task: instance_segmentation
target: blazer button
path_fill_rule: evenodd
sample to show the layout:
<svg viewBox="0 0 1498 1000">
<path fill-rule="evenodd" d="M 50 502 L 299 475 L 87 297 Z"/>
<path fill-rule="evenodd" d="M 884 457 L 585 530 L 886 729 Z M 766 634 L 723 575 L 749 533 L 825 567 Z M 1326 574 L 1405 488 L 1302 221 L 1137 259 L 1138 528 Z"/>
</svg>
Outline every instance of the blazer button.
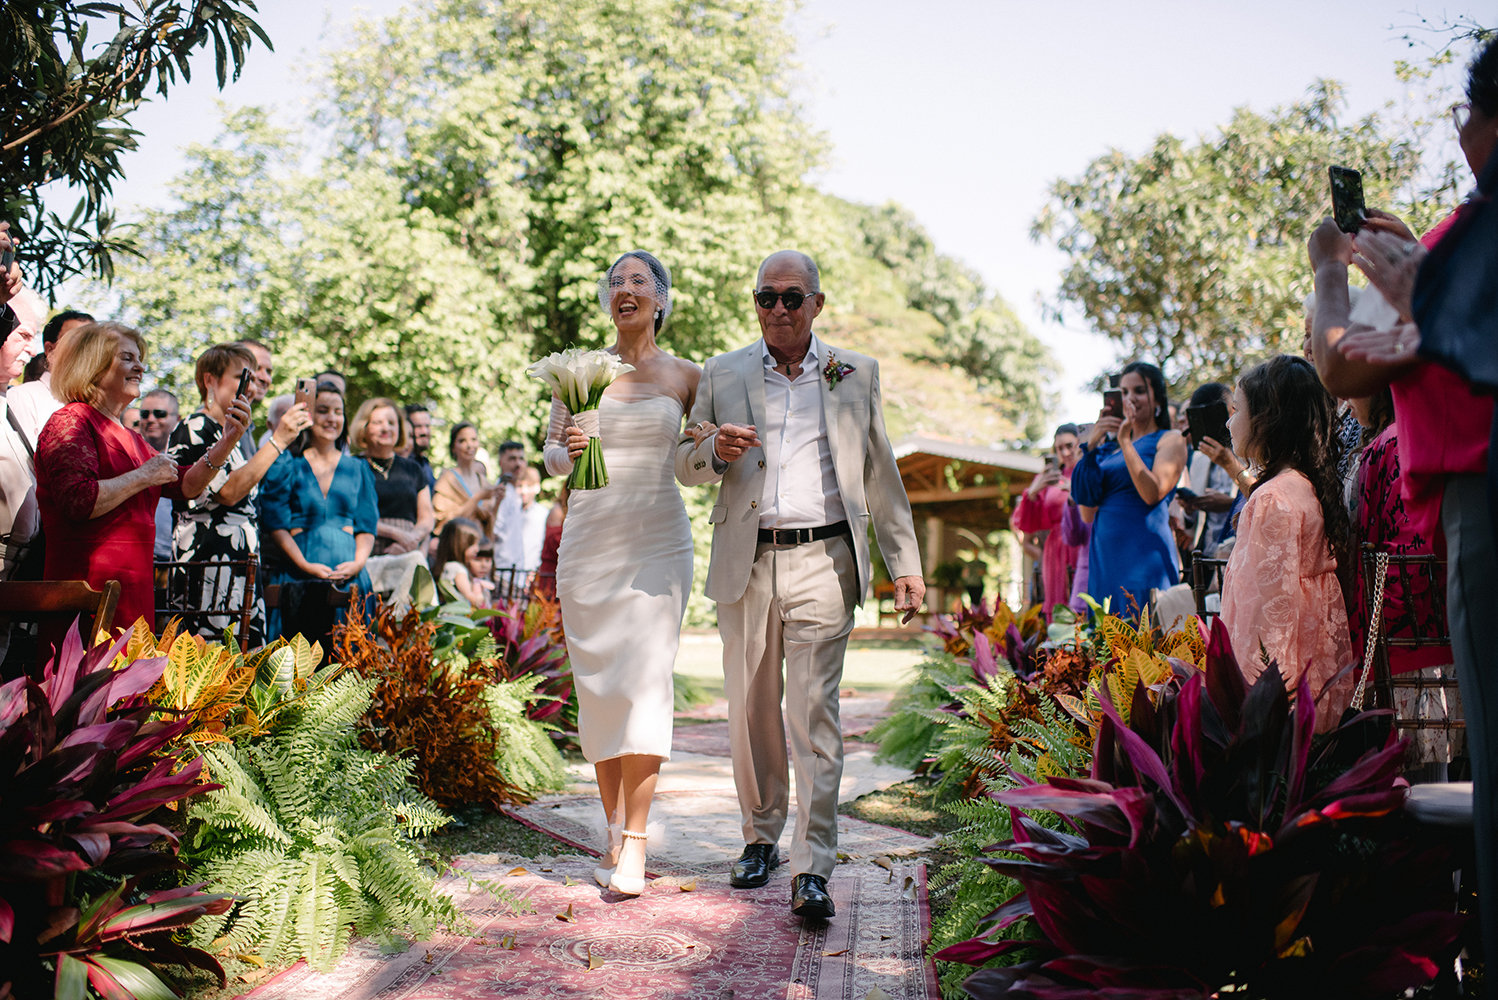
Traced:
<svg viewBox="0 0 1498 1000">
<path fill-rule="evenodd" d="M 751 501 L 751 509 L 753 509 L 757 508 L 757 501 Z"/>
</svg>

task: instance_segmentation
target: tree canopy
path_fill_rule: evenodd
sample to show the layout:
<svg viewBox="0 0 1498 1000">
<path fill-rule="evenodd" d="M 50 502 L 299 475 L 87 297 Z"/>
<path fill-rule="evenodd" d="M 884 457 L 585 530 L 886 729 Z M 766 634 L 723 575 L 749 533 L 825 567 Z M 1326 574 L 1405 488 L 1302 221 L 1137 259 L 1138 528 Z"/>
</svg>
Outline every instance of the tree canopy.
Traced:
<svg viewBox="0 0 1498 1000">
<path fill-rule="evenodd" d="M 1362 170 L 1366 204 L 1391 207 L 1421 166 L 1417 136 L 1392 130 L 1377 113 L 1349 123 L 1339 117 L 1345 104 L 1337 84 L 1321 80 L 1302 101 L 1263 114 L 1241 107 L 1215 135 L 1190 143 L 1164 133 L 1138 158 L 1114 149 L 1093 161 L 1080 177 L 1053 182 L 1049 202 L 1033 223 L 1032 237 L 1053 240 L 1069 259 L 1053 309 L 1058 316 L 1078 310 L 1091 326 L 1118 342 L 1120 357 L 1158 362 L 1173 386 L 1186 387 L 1215 378 L 1231 380 L 1243 365 L 1275 352 L 1299 352 L 1303 334 L 1303 298 L 1313 289 L 1304 249 L 1309 233 L 1330 210 L 1327 166 L 1340 163 Z M 1440 206 L 1424 205 L 1423 216 Z"/>
<path fill-rule="evenodd" d="M 152 89 L 163 97 L 178 79 L 191 79 L 190 55 L 212 43 L 218 87 L 239 76 L 254 37 L 271 48 L 270 39 L 248 13 L 257 10 L 252 0 L 143 0 L 129 5 L 98 0 L 8 0 L 0 6 L 0 104 L 5 125 L 0 131 L 0 201 L 5 218 L 24 239 L 19 255 L 34 286 L 48 293 L 70 275 L 90 273 L 107 279 L 113 274 L 113 253 L 133 248 L 129 240 L 118 237 L 107 201 L 114 181 L 122 176 L 121 155 L 136 148 L 136 134 L 127 118 Z M 67 220 L 44 210 L 43 189 L 57 181 L 82 190 L 82 196 Z"/>
<path fill-rule="evenodd" d="M 522 375 L 528 360 L 563 346 L 604 344 L 613 332 L 596 301 L 596 280 L 619 253 L 637 246 L 654 251 L 673 271 L 676 307 L 662 345 L 696 361 L 759 336 L 749 293 L 762 256 L 795 245 L 818 257 L 835 312 L 857 312 L 862 298 L 892 304 L 879 328 L 892 331 L 874 353 L 909 355 L 929 372 L 956 372 L 988 416 L 989 443 L 1038 437 L 1050 360 L 1042 346 L 973 272 L 937 253 L 925 232 L 898 206 L 870 209 L 829 198 L 802 179 L 824 154 L 824 140 L 806 127 L 788 93 L 793 40 L 785 26 L 788 2 L 684 3 L 668 0 L 525 0 L 503 3 L 433 0 L 382 23 L 365 23 L 327 65 L 328 100 L 318 113 L 332 148 L 318 161 L 300 136 L 278 129 L 256 108 L 230 112 L 218 141 L 188 149 L 189 168 L 174 184 L 175 207 L 142 220 L 144 259 L 123 265 L 116 286 L 125 315 L 145 327 L 166 384 L 189 387 L 192 359 L 209 343 L 251 335 L 275 349 L 281 386 L 326 364 L 346 372 L 355 396 L 381 394 L 430 404 L 442 420 L 475 420 L 485 440 L 540 434 L 546 411 L 541 385 Z"/>
</svg>

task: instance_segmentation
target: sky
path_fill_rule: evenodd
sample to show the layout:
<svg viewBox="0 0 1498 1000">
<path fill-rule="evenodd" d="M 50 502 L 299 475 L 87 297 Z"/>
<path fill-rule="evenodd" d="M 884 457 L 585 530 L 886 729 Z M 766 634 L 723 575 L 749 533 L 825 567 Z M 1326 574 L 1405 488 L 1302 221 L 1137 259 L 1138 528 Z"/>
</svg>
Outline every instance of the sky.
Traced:
<svg viewBox="0 0 1498 1000">
<path fill-rule="evenodd" d="M 1053 247 L 1030 240 L 1030 225 L 1054 179 L 1079 175 L 1091 160 L 1115 147 L 1136 155 L 1166 130 L 1186 138 L 1209 134 L 1240 105 L 1263 110 L 1301 98 L 1318 77 L 1343 82 L 1353 116 L 1402 98 L 1393 61 L 1422 53 L 1401 39 L 1424 17 L 1438 21 L 1478 10 L 1475 4 L 1421 4 L 1405 0 L 1257 0 L 1253 3 L 990 0 L 807 0 L 791 25 L 800 39 L 799 97 L 810 121 L 832 141 L 831 163 L 816 180 L 835 195 L 862 202 L 898 201 L 913 211 L 940 249 L 974 267 L 1053 351 L 1064 370 L 1056 383 L 1062 420 L 1092 420 L 1099 402 L 1085 384 L 1115 362 L 1114 346 L 1072 315 L 1064 325 L 1047 321 L 1041 305 L 1053 298 L 1065 260 Z M 354 16 L 394 14 L 398 0 L 259 0 L 260 22 L 277 46 L 274 54 L 256 46 L 240 79 L 219 93 L 203 60 L 192 84 L 136 112 L 131 125 L 144 133 L 139 151 L 125 160 L 126 180 L 116 186 L 116 205 L 127 218 L 134 207 L 169 205 L 168 182 L 183 166 L 182 147 L 216 135 L 219 103 L 274 105 L 288 123 L 297 121 L 317 98 L 308 69 L 322 50 L 336 45 Z"/>
</svg>

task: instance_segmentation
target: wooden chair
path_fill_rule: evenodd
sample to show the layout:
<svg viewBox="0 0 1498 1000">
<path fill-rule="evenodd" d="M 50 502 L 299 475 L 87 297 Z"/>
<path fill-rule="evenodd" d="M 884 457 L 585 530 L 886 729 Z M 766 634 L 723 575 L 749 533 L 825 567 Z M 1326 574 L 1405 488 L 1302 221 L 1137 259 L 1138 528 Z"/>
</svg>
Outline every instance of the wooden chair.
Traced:
<svg viewBox="0 0 1498 1000">
<path fill-rule="evenodd" d="M 1218 612 L 1208 610 L 1205 602 L 1214 580 L 1220 593 L 1227 560 L 1207 558 L 1201 552 L 1194 552 L 1191 569 L 1191 582 L 1197 615 L 1203 619 L 1217 616 Z"/>
<path fill-rule="evenodd" d="M 107 633 L 112 623 L 121 591 L 120 582 L 111 579 L 99 590 L 92 589 L 85 581 L 0 581 L 0 627 L 10 628 L 13 623 L 36 623 L 61 622 L 65 627 L 81 616 L 80 633 L 86 646 L 102 632 Z M 19 669 L 29 669 L 35 665 L 37 654 L 34 642 L 20 643 L 14 635 L 6 665 L 8 675 Z"/>
<path fill-rule="evenodd" d="M 1380 612 L 1378 623 L 1369 622 L 1376 634 L 1371 682 L 1375 707 L 1396 708 L 1395 691 L 1405 690 L 1414 691 L 1416 705 L 1425 691 L 1442 689 L 1453 693 L 1460 688 L 1455 677 L 1436 679 L 1423 677 L 1418 672 L 1392 676 L 1389 657 L 1389 648 L 1450 647 L 1445 588 L 1445 562 L 1432 555 L 1398 555 L 1382 552 L 1370 543 L 1362 546 L 1364 607 L 1373 612 L 1379 558 L 1387 559 L 1386 581 L 1397 580 L 1401 593 L 1408 595 L 1422 591 L 1430 599 L 1422 601 L 1405 600 L 1403 611 L 1396 619 Z M 1439 721 L 1416 718 L 1401 718 L 1396 715 L 1395 724 L 1399 730 L 1442 730 L 1450 738 L 1452 731 L 1465 729 L 1464 720 L 1451 718 Z M 1408 634 L 1391 636 L 1391 632 Z"/>
<path fill-rule="evenodd" d="M 237 620 L 238 641 L 243 648 L 248 640 L 258 586 L 259 562 L 255 553 L 242 560 L 167 561 L 155 563 L 158 581 L 164 579 L 166 586 L 156 590 L 156 627 L 159 632 L 171 618 L 181 618 L 185 632 L 200 633 L 212 616 Z M 237 579 L 245 581 L 239 597 L 235 600 L 234 585 Z"/>
</svg>

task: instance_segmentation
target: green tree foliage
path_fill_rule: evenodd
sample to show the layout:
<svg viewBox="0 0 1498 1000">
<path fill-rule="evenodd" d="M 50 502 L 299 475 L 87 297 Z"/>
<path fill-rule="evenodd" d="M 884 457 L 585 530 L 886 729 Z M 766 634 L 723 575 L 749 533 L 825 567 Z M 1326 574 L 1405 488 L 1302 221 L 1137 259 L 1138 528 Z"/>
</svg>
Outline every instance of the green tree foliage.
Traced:
<svg viewBox="0 0 1498 1000">
<path fill-rule="evenodd" d="M 1330 208 L 1327 165 L 1344 164 L 1362 169 L 1366 204 L 1389 207 L 1416 178 L 1421 159 L 1415 138 L 1376 113 L 1350 123 L 1339 117 L 1345 103 L 1337 84 L 1321 80 L 1302 101 L 1263 114 L 1241 107 L 1216 135 L 1191 143 L 1166 133 L 1138 158 L 1115 149 L 1093 161 L 1080 177 L 1053 182 L 1050 201 L 1034 221 L 1032 237 L 1051 239 L 1070 258 L 1053 308 L 1060 315 L 1074 308 L 1097 330 L 1117 341 L 1121 357 L 1157 361 L 1178 390 L 1214 378 L 1230 380 L 1243 365 L 1274 352 L 1298 352 L 1304 333 L 1302 299 L 1313 287 L 1305 258 L 1305 239 Z"/>
<path fill-rule="evenodd" d="M 898 206 L 868 209 L 825 196 L 801 180 L 824 152 L 788 95 L 793 39 L 784 25 L 788 2 L 683 4 L 677 0 L 487 3 L 428 0 L 385 22 L 364 24 L 326 66 L 328 100 L 318 114 L 333 147 L 318 160 L 301 137 L 277 128 L 256 108 L 230 112 L 216 142 L 188 149 L 189 169 L 174 183 L 175 208 L 146 216 L 145 259 L 124 266 L 117 286 L 125 315 L 146 329 L 161 382 L 191 392 L 191 362 L 206 344 L 249 335 L 268 341 L 278 354 L 278 389 L 326 364 L 348 373 L 354 402 L 373 393 L 429 403 L 441 421 L 474 420 L 488 444 L 513 435 L 538 440 L 548 408 L 540 385 L 522 374 L 529 359 L 562 345 L 606 343 L 613 333 L 596 303 L 596 280 L 617 253 L 638 245 L 654 251 L 673 269 L 676 310 L 662 334 L 663 347 L 698 360 L 759 336 L 749 296 L 758 262 L 769 250 L 795 244 L 818 256 L 831 300 L 826 329 L 873 309 L 878 342 L 847 344 L 901 363 L 886 371 L 886 396 L 918 421 L 929 409 L 917 383 L 933 380 L 932 399 L 969 398 L 987 413 L 980 432 L 985 443 L 1033 436 L 1044 401 L 1045 352 L 970 270 L 936 253 L 924 231 Z"/>
<path fill-rule="evenodd" d="M 253 0 L 142 0 L 129 4 L 89 0 L 9 0 L 0 6 L 0 108 L 4 108 L 0 145 L 0 199 L 4 216 L 26 238 L 19 255 L 33 284 L 48 292 L 68 276 L 90 272 L 106 279 L 113 273 L 112 251 L 131 250 L 131 243 L 114 235 L 114 217 L 105 204 L 115 180 L 123 176 L 121 155 L 136 148 L 136 132 L 129 127 L 128 116 L 152 90 L 164 98 L 178 79 L 191 80 L 191 54 L 212 43 L 218 87 L 238 76 L 255 37 L 270 48 L 270 40 L 247 12 L 257 11 Z M 82 197 L 67 220 L 44 211 L 43 188 L 59 180 L 82 190 Z"/>
</svg>

